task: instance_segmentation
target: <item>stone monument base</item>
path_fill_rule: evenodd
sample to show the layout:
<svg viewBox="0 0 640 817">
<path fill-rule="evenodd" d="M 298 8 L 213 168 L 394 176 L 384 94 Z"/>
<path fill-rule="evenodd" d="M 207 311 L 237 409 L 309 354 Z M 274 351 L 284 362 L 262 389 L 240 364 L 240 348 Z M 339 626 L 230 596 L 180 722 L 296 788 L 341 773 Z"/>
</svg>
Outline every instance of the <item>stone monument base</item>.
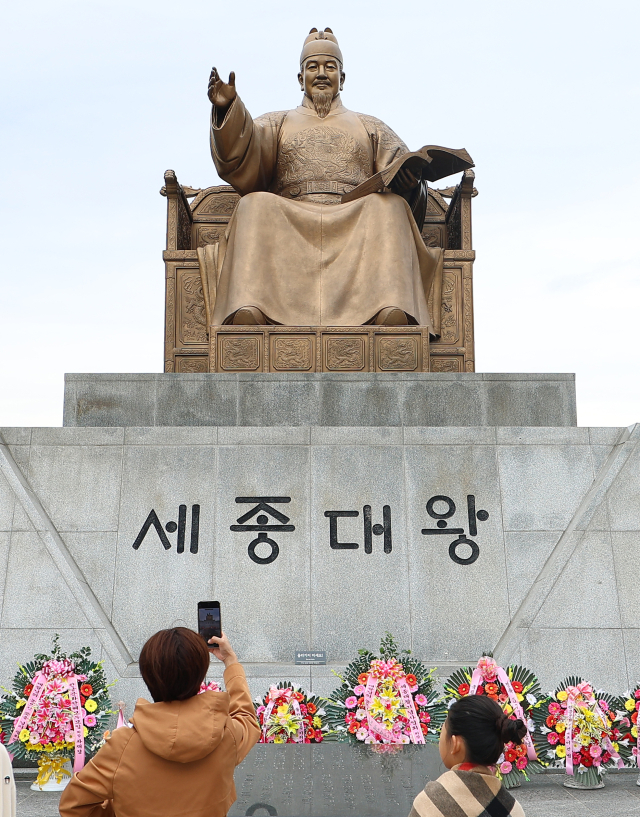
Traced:
<svg viewBox="0 0 640 817">
<path fill-rule="evenodd" d="M 258 372 L 173 374 L 69 374 L 65 375 L 64 426 L 76 426 L 346 426 L 387 427 L 410 426 L 452 427 L 471 426 L 546 427 L 576 427 L 575 378 L 574 374 L 528 374 L 393 372 Z"/>
<path fill-rule="evenodd" d="M 210 328 L 210 372 L 429 372 L 429 332 L 427 327 L 409 326 L 382 327 L 376 326 L 330 327 L 235 326 L 219 326 Z"/>
</svg>

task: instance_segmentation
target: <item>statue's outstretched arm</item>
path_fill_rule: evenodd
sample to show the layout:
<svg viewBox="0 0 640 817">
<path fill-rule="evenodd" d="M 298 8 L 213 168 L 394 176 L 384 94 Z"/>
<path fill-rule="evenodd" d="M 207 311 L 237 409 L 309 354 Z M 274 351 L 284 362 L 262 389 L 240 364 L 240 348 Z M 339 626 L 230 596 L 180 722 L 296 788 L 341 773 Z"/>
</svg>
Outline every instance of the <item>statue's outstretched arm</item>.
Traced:
<svg viewBox="0 0 640 817">
<path fill-rule="evenodd" d="M 233 186 L 240 195 L 269 190 L 276 163 L 279 126 L 284 116 L 266 115 L 254 121 L 237 93 L 235 85 L 235 74 L 231 71 L 228 84 L 222 81 L 215 67 L 209 77 L 208 96 L 212 104 L 211 127 L 211 150 L 214 163 L 221 178 Z"/>
</svg>

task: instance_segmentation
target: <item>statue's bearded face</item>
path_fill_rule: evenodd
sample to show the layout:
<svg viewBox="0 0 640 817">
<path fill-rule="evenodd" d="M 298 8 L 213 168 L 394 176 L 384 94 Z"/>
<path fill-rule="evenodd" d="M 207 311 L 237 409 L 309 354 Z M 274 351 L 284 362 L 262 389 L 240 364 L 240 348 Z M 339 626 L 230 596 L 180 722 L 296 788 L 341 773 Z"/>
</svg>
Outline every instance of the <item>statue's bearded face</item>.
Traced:
<svg viewBox="0 0 640 817">
<path fill-rule="evenodd" d="M 343 87 L 345 76 L 339 61 L 334 57 L 319 55 L 306 60 L 298 77 L 300 85 L 306 96 L 311 99 L 319 116 L 323 118 L 330 112 L 331 103 Z"/>
</svg>

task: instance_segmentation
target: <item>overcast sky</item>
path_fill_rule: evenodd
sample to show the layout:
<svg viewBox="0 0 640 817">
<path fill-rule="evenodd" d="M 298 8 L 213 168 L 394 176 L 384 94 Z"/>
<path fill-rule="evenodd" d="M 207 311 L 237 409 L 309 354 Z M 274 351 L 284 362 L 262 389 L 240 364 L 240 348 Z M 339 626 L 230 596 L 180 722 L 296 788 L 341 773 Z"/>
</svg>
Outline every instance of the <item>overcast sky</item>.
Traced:
<svg viewBox="0 0 640 817">
<path fill-rule="evenodd" d="M 166 200 L 158 195 L 166 168 L 174 168 L 181 183 L 203 188 L 218 182 L 209 153 L 207 82 L 212 64 L 224 75 L 235 69 L 238 91 L 253 114 L 296 107 L 300 99 L 296 77 L 302 41 L 311 27 L 334 29 L 345 58 L 345 106 L 384 119 L 414 150 L 427 143 L 466 148 L 475 160 L 478 195 L 473 201 L 477 370 L 483 372 L 576 372 L 579 425 L 623 426 L 640 421 L 639 349 L 640 299 L 640 181 L 638 59 L 639 4 L 637 0 L 502 2 L 365 2 L 301 3 L 98 0 L 5 3 L 1 15 L 1 151 L 0 426 L 61 425 L 64 372 L 161 372 L 163 363 L 164 273 L 161 255 L 165 240 Z"/>
</svg>

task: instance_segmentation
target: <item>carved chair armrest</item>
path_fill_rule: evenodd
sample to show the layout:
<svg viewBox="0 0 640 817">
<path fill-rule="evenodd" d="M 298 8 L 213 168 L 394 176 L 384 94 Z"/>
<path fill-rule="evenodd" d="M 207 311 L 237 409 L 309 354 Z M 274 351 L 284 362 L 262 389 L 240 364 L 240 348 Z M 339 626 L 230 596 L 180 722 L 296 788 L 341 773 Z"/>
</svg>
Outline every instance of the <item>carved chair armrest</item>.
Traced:
<svg viewBox="0 0 640 817">
<path fill-rule="evenodd" d="M 192 230 L 193 218 L 190 206 L 185 191 L 178 181 L 174 170 L 167 170 L 164 175 L 165 185 L 159 192 L 167 198 L 167 250 L 187 250 L 192 249 Z"/>
<path fill-rule="evenodd" d="M 478 194 L 474 186 L 475 174 L 473 170 L 465 170 L 460 182 L 453 191 L 445 219 L 447 240 L 446 245 L 447 249 L 472 249 L 471 222 L 471 198 Z M 439 191 L 443 196 L 447 196 L 451 188 L 444 191 Z"/>
</svg>

